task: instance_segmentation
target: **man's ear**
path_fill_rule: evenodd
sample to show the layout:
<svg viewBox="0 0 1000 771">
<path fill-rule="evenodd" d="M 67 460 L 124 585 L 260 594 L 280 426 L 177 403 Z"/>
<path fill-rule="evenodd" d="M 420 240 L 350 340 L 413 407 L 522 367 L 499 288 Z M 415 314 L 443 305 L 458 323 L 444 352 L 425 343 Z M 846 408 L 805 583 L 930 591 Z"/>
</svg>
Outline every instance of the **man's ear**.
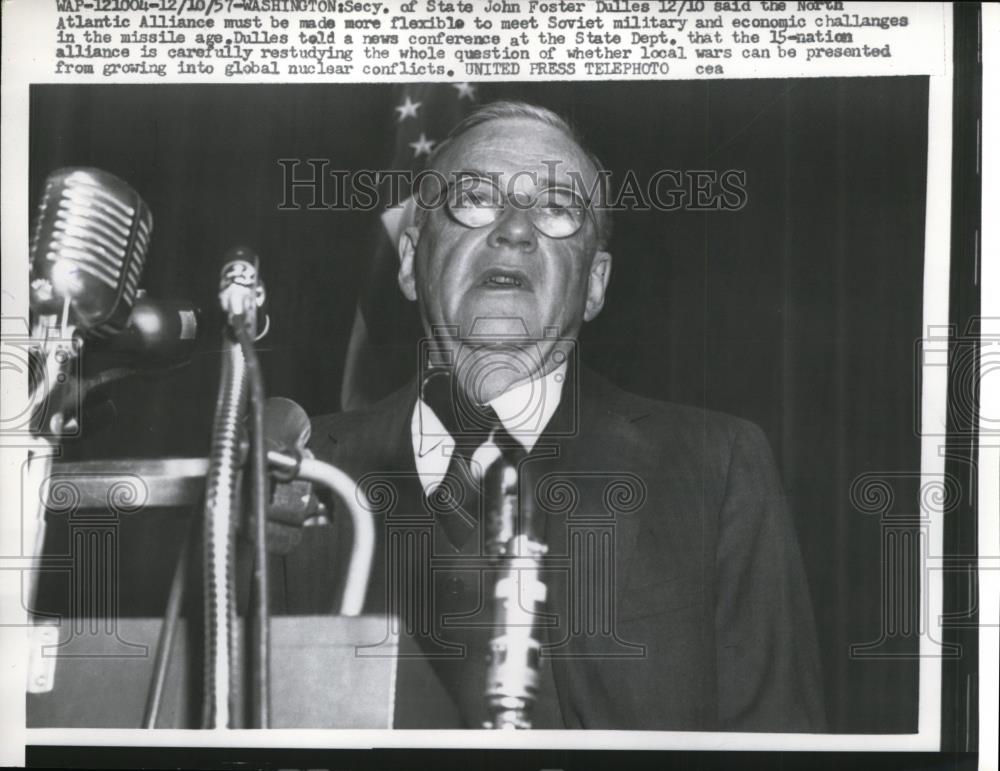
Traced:
<svg viewBox="0 0 1000 771">
<path fill-rule="evenodd" d="M 598 250 L 593 259 L 588 280 L 586 303 L 583 317 L 584 321 L 590 321 L 596 317 L 603 307 L 606 291 L 610 277 L 612 260 L 611 254 L 605 251 Z"/>
<path fill-rule="evenodd" d="M 417 247 L 421 230 L 415 224 L 405 228 L 400 236 L 398 247 L 400 265 L 397 278 L 400 289 L 406 298 L 411 301 L 417 301 L 414 267 Z"/>
</svg>

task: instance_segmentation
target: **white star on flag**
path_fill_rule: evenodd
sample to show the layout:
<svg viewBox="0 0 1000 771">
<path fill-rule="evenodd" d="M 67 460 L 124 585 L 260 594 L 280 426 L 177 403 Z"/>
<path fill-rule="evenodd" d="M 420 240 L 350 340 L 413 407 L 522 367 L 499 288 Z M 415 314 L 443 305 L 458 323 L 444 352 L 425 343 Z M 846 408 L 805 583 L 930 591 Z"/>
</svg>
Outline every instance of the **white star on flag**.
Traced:
<svg viewBox="0 0 1000 771">
<path fill-rule="evenodd" d="M 455 83 L 450 85 L 458 90 L 458 99 L 467 98 L 475 102 L 475 87 L 469 83 L 465 82 L 463 83 Z"/>
<path fill-rule="evenodd" d="M 411 100 L 409 95 L 406 95 L 404 103 L 395 107 L 395 110 L 399 113 L 398 122 L 401 122 L 409 117 L 416 118 L 418 109 L 422 106 L 422 102 L 414 102 Z"/>
<path fill-rule="evenodd" d="M 424 154 L 429 155 L 433 147 L 436 142 L 426 138 L 425 134 L 422 132 L 416 142 L 407 143 L 414 149 L 414 157 L 419 157 Z"/>
</svg>

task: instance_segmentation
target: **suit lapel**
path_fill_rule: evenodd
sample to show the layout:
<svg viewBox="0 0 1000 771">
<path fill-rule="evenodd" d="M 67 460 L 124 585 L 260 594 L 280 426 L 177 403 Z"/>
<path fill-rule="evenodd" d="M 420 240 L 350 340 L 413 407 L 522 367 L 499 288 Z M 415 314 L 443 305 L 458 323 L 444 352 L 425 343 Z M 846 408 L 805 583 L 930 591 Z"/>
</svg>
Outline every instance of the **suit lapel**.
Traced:
<svg viewBox="0 0 1000 771">
<path fill-rule="evenodd" d="M 635 548 L 640 528 L 642 510 L 634 505 L 645 497 L 645 481 L 653 468 L 651 459 L 636 452 L 635 438 L 641 432 L 637 426 L 643 416 L 621 409 L 621 405 L 607 398 L 608 383 L 582 365 L 567 381 L 567 389 L 573 396 L 559 405 L 556 428 L 563 438 L 557 439 L 560 458 L 555 466 L 575 489 L 582 504 L 566 524 L 577 518 L 582 522 L 613 523 L 616 564 L 616 585 L 620 586 Z"/>
</svg>

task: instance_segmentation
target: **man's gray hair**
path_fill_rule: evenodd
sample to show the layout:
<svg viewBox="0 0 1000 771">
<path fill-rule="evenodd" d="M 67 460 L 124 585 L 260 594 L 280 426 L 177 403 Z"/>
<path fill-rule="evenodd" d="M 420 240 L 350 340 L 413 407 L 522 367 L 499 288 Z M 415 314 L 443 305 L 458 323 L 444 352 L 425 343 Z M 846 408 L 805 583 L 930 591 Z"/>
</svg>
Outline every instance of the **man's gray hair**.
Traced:
<svg viewBox="0 0 1000 771">
<path fill-rule="evenodd" d="M 612 219 L 610 210 L 606 204 L 609 192 L 607 188 L 609 174 L 598 157 L 587 148 L 579 132 L 564 118 L 550 109 L 525 102 L 509 100 L 498 100 L 484 105 L 473 111 L 453 127 L 449 133 L 431 153 L 427 163 L 427 168 L 434 168 L 436 162 L 453 142 L 476 127 L 495 120 L 512 119 L 523 119 L 534 120 L 562 132 L 581 150 L 594 166 L 598 174 L 596 194 L 594 198 L 594 210 L 598 224 L 598 243 L 601 248 L 606 247 L 612 236 Z"/>
</svg>

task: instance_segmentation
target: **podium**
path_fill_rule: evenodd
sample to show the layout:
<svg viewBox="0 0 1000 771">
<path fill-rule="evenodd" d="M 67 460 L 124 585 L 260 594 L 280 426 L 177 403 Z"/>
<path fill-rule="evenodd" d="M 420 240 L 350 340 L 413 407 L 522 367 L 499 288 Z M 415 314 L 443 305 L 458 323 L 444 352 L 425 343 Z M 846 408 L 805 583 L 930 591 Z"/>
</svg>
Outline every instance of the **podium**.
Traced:
<svg viewBox="0 0 1000 771">
<path fill-rule="evenodd" d="M 386 616 L 274 616 L 271 625 L 271 728 L 461 728 L 457 708 L 411 637 L 388 637 L 389 625 Z M 29 670 L 37 693 L 27 693 L 27 728 L 140 728 L 152 671 L 157 638 L 163 620 L 157 618 L 119 618 L 109 627 L 103 622 L 83 625 L 85 641 L 69 624 L 35 627 Z M 189 655 L 199 645 L 181 620 L 175 637 L 157 728 L 199 728 L 201 657 Z"/>
</svg>

